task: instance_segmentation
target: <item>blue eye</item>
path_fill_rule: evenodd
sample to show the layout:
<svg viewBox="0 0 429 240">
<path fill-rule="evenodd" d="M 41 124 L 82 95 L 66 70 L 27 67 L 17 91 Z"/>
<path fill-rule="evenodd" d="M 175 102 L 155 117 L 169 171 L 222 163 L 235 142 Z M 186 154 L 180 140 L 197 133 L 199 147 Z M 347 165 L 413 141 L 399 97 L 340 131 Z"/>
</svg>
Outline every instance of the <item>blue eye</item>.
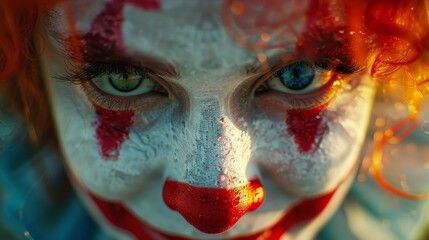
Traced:
<svg viewBox="0 0 429 240">
<path fill-rule="evenodd" d="M 283 68 L 276 73 L 280 80 L 284 85 L 286 87 L 292 90 L 300 90 L 304 89 L 309 86 L 312 82 L 315 76 L 315 72 L 313 67 L 307 64 L 303 63 L 296 63 Z"/>
<path fill-rule="evenodd" d="M 330 70 L 325 70 L 310 63 L 304 62 L 296 62 L 284 67 L 273 74 L 271 78 L 262 85 L 259 89 L 266 90 L 272 90 L 289 94 L 304 94 L 316 91 L 331 80 L 334 74 L 334 72 Z"/>
</svg>

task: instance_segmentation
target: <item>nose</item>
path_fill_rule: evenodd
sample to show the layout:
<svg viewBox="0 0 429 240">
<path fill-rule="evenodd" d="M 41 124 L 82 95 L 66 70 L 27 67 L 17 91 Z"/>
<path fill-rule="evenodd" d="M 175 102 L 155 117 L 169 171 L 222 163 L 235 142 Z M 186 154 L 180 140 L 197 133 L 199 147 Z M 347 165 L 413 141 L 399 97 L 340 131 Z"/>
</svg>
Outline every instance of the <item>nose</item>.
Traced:
<svg viewBox="0 0 429 240">
<path fill-rule="evenodd" d="M 167 179 L 163 188 L 163 197 L 164 201 L 169 208 L 180 213 L 189 223 L 202 232 L 212 234 L 220 233 L 226 231 L 236 224 L 239 219 L 245 214 L 250 211 L 254 211 L 260 207 L 265 197 L 264 189 L 259 179 L 252 179 L 243 185 L 231 188 L 213 188 L 193 186 L 183 182 Z"/>
</svg>

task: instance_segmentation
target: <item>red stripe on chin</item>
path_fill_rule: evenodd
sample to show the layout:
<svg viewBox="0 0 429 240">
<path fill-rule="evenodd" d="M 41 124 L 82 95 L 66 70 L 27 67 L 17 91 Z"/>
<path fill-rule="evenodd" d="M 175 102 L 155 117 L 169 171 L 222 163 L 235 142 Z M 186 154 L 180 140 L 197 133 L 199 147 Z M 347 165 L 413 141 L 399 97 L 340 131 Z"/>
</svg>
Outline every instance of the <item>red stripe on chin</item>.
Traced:
<svg viewBox="0 0 429 240">
<path fill-rule="evenodd" d="M 96 205 L 104 217 L 113 225 L 140 240 L 182 240 L 189 239 L 160 231 L 154 228 L 134 214 L 134 213 L 121 203 L 107 201 L 89 192 L 85 192 Z M 304 199 L 291 206 L 285 213 L 283 217 L 275 224 L 271 227 L 251 235 L 240 237 L 230 239 L 232 240 L 252 240 L 256 239 L 260 236 L 264 235 L 264 239 L 271 240 L 278 240 L 285 233 L 294 227 L 313 219 L 319 215 L 327 206 L 337 189 L 320 196 L 313 198 Z"/>
</svg>

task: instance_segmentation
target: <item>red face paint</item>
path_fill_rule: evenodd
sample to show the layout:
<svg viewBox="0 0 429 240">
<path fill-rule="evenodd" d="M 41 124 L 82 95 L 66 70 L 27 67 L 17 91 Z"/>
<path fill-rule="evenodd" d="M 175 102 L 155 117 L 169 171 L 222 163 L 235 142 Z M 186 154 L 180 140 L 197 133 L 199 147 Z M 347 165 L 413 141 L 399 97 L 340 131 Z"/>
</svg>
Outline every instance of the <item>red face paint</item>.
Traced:
<svg viewBox="0 0 429 240">
<path fill-rule="evenodd" d="M 120 148 L 122 144 L 125 140 L 129 139 L 129 131 L 130 127 L 133 123 L 134 111 L 114 111 L 105 109 L 95 106 L 97 119 L 93 124 L 96 128 L 96 136 L 98 143 L 100 147 L 100 153 L 104 159 L 109 160 L 117 160 L 119 156 Z"/>
<path fill-rule="evenodd" d="M 135 237 L 137 240 L 182 240 L 189 239 L 170 234 L 157 230 L 139 218 L 131 211 L 127 207 L 120 203 L 109 202 L 94 195 L 88 192 L 87 193 L 88 195 L 99 209 L 101 213 L 111 224 Z M 262 237 L 267 240 L 279 240 L 281 236 L 297 225 L 302 224 L 311 220 L 318 216 L 327 206 L 336 191 L 336 189 L 328 193 L 315 198 L 305 199 L 293 205 L 286 211 L 284 215 L 279 221 L 269 228 L 247 236 L 232 238 L 229 240 L 254 240 Z M 211 206 L 206 206 L 207 209 L 211 209 Z"/>
<path fill-rule="evenodd" d="M 253 179 L 245 185 L 231 189 L 219 188 L 196 187 L 182 182 L 167 180 L 164 185 L 163 192 L 163 198 L 165 203 L 173 210 L 177 211 L 192 225 L 199 230 L 205 233 L 219 233 L 224 232 L 231 228 L 243 215 L 260 207 L 264 199 L 264 190 L 259 179 Z"/>
<path fill-rule="evenodd" d="M 92 22 L 90 30 L 83 38 L 84 55 L 85 55 L 87 61 L 99 60 L 103 56 L 109 55 L 119 51 L 124 51 L 124 46 L 122 34 L 123 13 L 124 1 L 122 0 L 114 0 L 107 3 L 102 11 Z"/>
<path fill-rule="evenodd" d="M 302 153 L 308 152 L 312 150 L 316 141 L 317 136 L 319 135 L 320 131 L 319 131 L 322 120 L 322 115 L 326 105 L 322 105 L 313 109 L 306 110 L 300 109 L 292 109 L 287 111 L 286 123 L 288 127 L 288 131 L 293 137 L 295 142 L 298 146 L 298 150 Z"/>
<path fill-rule="evenodd" d="M 82 39 L 83 51 L 86 61 L 108 61 L 110 56 L 125 51 L 122 34 L 123 14 L 123 9 L 126 1 L 140 8 L 152 10 L 159 10 L 160 4 L 158 0 L 112 0 L 105 5 L 101 13 L 97 15 L 92 23 L 89 31 Z M 120 148 L 123 142 L 129 138 L 129 129 L 133 122 L 134 111 L 116 111 L 104 109 L 100 107 L 95 107 L 96 111 L 97 121 L 92 124 L 96 127 L 96 136 L 100 149 L 100 153 L 105 160 L 117 160 L 119 156 Z"/>
<path fill-rule="evenodd" d="M 124 42 L 122 32 L 122 25 L 124 20 L 123 11 L 125 4 L 129 3 L 139 8 L 147 11 L 160 10 L 161 6 L 159 0 L 112 0 L 105 5 L 101 13 L 96 16 L 91 25 L 89 32 L 83 36 L 82 41 L 83 51 L 86 61 L 108 60 L 112 56 L 119 53 L 125 52 Z"/>
<path fill-rule="evenodd" d="M 158 11 L 161 9 L 161 5 L 160 0 L 127 0 L 127 2 L 132 4 L 138 7 L 147 11 Z"/>
</svg>

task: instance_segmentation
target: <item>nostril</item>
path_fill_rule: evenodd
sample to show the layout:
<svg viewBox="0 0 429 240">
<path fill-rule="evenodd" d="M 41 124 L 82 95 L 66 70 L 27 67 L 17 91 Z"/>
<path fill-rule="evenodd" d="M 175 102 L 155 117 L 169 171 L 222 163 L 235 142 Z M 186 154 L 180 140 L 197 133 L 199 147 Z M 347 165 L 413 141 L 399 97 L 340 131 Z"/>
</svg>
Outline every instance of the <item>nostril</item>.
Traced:
<svg viewBox="0 0 429 240">
<path fill-rule="evenodd" d="M 167 179 L 163 188 L 163 198 L 168 207 L 178 212 L 192 225 L 199 230 L 205 233 L 220 233 L 228 230 L 245 214 L 250 211 L 253 211 L 260 207 L 265 197 L 263 186 L 258 179 L 252 179 L 247 184 L 237 187 L 228 189 L 220 188 L 197 187 L 178 181 Z"/>
</svg>

